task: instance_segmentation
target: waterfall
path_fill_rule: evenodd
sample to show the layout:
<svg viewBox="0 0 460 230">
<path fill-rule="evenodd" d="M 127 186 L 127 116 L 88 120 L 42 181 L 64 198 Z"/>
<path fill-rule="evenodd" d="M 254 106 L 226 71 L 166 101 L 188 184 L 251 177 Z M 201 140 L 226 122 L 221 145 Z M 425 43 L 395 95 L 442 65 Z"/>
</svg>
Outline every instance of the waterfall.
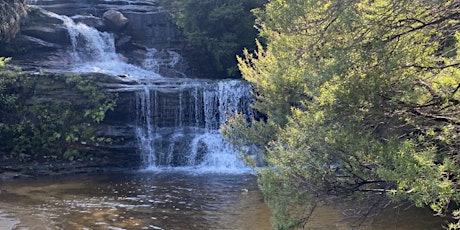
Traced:
<svg viewBox="0 0 460 230">
<path fill-rule="evenodd" d="M 61 20 L 68 32 L 71 43 L 69 53 L 72 59 L 72 64 L 71 71 L 79 73 L 103 73 L 115 76 L 123 75 L 126 76 L 132 76 L 139 79 L 149 79 L 162 78 L 157 72 L 126 63 L 126 59 L 123 55 L 116 53 L 115 43 L 113 35 L 106 32 L 102 32 L 94 28 L 82 23 L 76 23 L 69 17 L 63 15 L 59 15 L 48 11 L 42 11 L 49 16 Z"/>
<path fill-rule="evenodd" d="M 86 25 L 82 23 L 75 24 L 73 20 L 67 17 L 63 17 L 63 21 L 68 31 L 71 42 L 71 55 L 75 63 L 85 63 L 91 61 L 108 62 L 121 60 L 123 56 L 115 52 L 115 48 L 113 35 L 106 32 L 101 32 L 94 28 Z"/>
<path fill-rule="evenodd" d="M 151 49 L 148 49 L 146 55 L 146 59 L 143 61 L 142 66 L 144 69 L 149 70 L 156 73 L 159 73 L 159 65 L 158 60 L 155 56 L 157 52 L 157 49 L 153 48 L 149 48 Z"/>
<path fill-rule="evenodd" d="M 192 169 L 196 171 L 231 172 L 246 172 L 250 169 L 242 163 L 238 156 L 238 152 L 230 143 L 226 142 L 219 132 L 219 128 L 226 121 L 228 116 L 236 112 L 242 112 L 249 116 L 252 112 L 248 105 L 251 99 L 250 89 L 247 83 L 237 80 L 231 80 L 214 82 L 182 79 L 178 81 L 170 81 L 162 83 L 160 88 L 158 83 L 153 85 L 145 85 L 144 90 L 139 91 L 137 105 L 138 111 L 137 120 L 138 126 L 137 133 L 145 168 L 149 170 L 155 170 L 167 168 Z"/>
<path fill-rule="evenodd" d="M 68 52 L 72 59 L 71 71 L 79 73 L 99 72 L 115 76 L 122 75 L 132 77 L 138 84 L 131 84 L 122 90 L 135 93 L 135 119 L 133 126 L 143 163 L 142 167 L 148 170 L 174 169 L 182 169 L 206 172 L 228 172 L 237 173 L 246 172 L 250 170 L 238 157 L 238 152 L 231 144 L 226 142 L 219 132 L 220 126 L 226 122 L 228 116 L 236 112 L 241 112 L 249 116 L 252 112 L 249 104 L 252 99 L 249 83 L 239 80 L 226 80 L 216 81 L 185 78 L 166 78 L 159 75 L 160 66 L 174 68 L 181 61 L 181 56 L 177 52 L 168 51 L 160 53 L 152 47 L 146 50 L 144 61 L 137 66 L 126 63 L 126 57 L 116 52 L 113 35 L 96 29 L 81 23 L 76 23 L 68 17 L 48 12 L 49 16 L 60 19 L 68 32 L 71 43 Z"/>
<path fill-rule="evenodd" d="M 142 152 L 143 162 L 147 165 L 156 165 L 157 160 L 156 159 L 155 149 L 153 147 L 152 142 L 155 138 L 155 128 L 152 124 L 152 110 L 150 92 L 150 90 L 147 86 L 143 86 L 143 91 L 136 92 L 137 96 L 136 110 L 138 119 L 138 126 L 136 129 L 136 136 L 137 136 L 141 152 Z"/>
</svg>

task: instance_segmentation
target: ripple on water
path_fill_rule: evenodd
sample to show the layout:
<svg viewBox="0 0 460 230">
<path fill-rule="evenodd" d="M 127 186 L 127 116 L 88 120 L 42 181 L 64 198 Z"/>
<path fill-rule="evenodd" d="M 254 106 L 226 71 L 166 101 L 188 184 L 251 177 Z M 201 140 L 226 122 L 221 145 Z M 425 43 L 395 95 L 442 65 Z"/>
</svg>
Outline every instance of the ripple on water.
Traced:
<svg viewBox="0 0 460 230">
<path fill-rule="evenodd" d="M 32 229 L 35 223 L 24 221 L 31 216 L 39 220 L 40 225 L 47 226 L 42 229 L 191 229 L 248 229 L 230 224 L 226 226 L 219 226 L 222 219 L 236 218 L 243 219 L 259 218 L 260 214 L 253 213 L 233 207 L 231 204 L 240 202 L 243 198 L 242 189 L 257 191 L 257 187 L 254 175 L 232 175 L 216 174 L 194 175 L 183 172 L 160 172 L 140 173 L 136 172 L 115 174 L 53 177 L 36 180 L 17 180 L 11 183 L 2 184 L 2 189 L 18 192 L 19 194 L 12 193 L 6 204 L 0 206 L 2 213 L 13 213 L 14 218 L 4 214 L 0 215 L 0 222 L 4 225 L 8 224 L 4 229 L 11 229 L 18 225 L 24 226 L 24 229 Z M 266 213 L 264 221 L 269 227 L 269 213 L 266 208 L 254 211 Z M 255 205 L 264 205 L 258 194 Z M 13 206 L 19 207 L 19 210 L 12 210 Z M 14 199 L 19 196 L 25 199 Z"/>
<path fill-rule="evenodd" d="M 12 216 L 12 213 L 7 213 L 3 211 L 0 210 L 0 229 L 15 229 L 20 223 L 19 219 L 15 218 L 13 214 Z"/>
</svg>

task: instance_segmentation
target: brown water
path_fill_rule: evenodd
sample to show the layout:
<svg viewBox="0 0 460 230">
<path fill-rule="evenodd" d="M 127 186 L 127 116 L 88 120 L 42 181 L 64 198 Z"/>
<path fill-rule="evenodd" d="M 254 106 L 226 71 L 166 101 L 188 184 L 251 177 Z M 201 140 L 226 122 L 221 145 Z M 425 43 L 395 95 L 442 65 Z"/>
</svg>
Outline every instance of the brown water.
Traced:
<svg viewBox="0 0 460 230">
<path fill-rule="evenodd" d="M 4 181 L 0 181 L 0 229 L 31 230 L 54 229 L 116 229 L 158 229 L 195 230 L 216 229 L 267 230 L 271 229 L 270 220 L 271 213 L 263 201 L 263 197 L 258 189 L 254 175 L 198 174 L 177 172 L 146 172 L 114 173 L 97 175 L 64 176 Z M 426 210 L 414 209 L 407 211 L 396 209 L 390 209 L 371 226 L 363 229 L 392 229 L 405 230 L 414 229 L 441 229 L 442 222 Z M 345 223 L 339 221 L 344 217 L 333 207 L 319 207 L 304 229 L 349 229 Z"/>
<path fill-rule="evenodd" d="M 135 172 L 99 175 L 65 176 L 7 181 L 0 182 L 0 187 L 3 191 L 0 195 L 0 229 L 143 229 L 255 229 L 270 229 L 270 212 L 264 203 L 261 193 L 257 189 L 256 181 L 254 175 L 238 175 L 210 174 L 194 175 L 190 173 L 182 172 L 143 173 Z"/>
</svg>

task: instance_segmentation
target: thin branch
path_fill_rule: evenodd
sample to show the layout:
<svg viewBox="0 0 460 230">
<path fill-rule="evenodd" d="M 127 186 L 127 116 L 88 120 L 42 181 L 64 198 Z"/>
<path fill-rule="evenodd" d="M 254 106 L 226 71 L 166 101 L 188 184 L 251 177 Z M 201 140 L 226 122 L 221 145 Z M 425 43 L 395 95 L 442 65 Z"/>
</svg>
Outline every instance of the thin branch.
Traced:
<svg viewBox="0 0 460 230">
<path fill-rule="evenodd" d="M 429 114 L 421 111 L 417 109 L 414 109 L 412 110 L 414 114 L 423 116 L 427 118 L 429 118 L 440 121 L 451 123 L 458 125 L 460 125 L 460 121 L 457 119 L 450 117 L 438 115 L 433 114 Z"/>
<path fill-rule="evenodd" d="M 460 66 L 460 62 L 456 63 L 455 63 L 447 65 L 429 66 L 425 66 L 414 64 L 408 65 L 404 65 L 400 67 L 402 68 L 416 68 L 426 70 L 440 70 L 452 67 L 456 67 Z"/>
<path fill-rule="evenodd" d="M 393 40 L 397 38 L 415 31 L 420 30 L 428 26 L 435 25 L 450 19 L 454 19 L 459 17 L 460 16 L 460 12 L 456 12 L 451 14 L 428 23 L 425 23 L 412 29 L 390 36 L 383 40 L 384 42 L 388 42 Z"/>
<path fill-rule="evenodd" d="M 305 217 L 301 219 L 301 221 L 303 224 L 303 228 L 304 230 L 306 226 L 313 215 L 313 214 L 316 209 L 317 205 L 316 201 L 313 206 L 313 207 L 310 208 L 309 212 Z"/>
<path fill-rule="evenodd" d="M 460 84 L 458 84 L 458 85 L 454 91 L 453 91 L 452 95 L 454 95 L 457 91 L 458 93 L 458 91 L 460 88 Z"/>
</svg>

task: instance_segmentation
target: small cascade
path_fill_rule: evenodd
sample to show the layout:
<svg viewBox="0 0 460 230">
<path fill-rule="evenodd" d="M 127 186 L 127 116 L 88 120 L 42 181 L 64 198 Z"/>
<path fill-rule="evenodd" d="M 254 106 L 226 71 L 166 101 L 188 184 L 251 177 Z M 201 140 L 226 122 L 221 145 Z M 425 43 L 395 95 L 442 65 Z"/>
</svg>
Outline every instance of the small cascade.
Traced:
<svg viewBox="0 0 460 230">
<path fill-rule="evenodd" d="M 105 62 L 118 61 L 123 59 L 123 56 L 115 52 L 115 48 L 113 35 L 106 32 L 101 32 L 94 28 L 82 23 L 75 24 L 73 20 L 67 17 L 63 17 L 63 21 L 68 31 L 70 39 L 72 44 L 71 48 L 70 53 L 75 63 L 84 63 L 92 61 L 100 61 Z"/>
<path fill-rule="evenodd" d="M 182 57 L 176 52 L 172 51 L 168 51 L 168 52 L 170 59 L 168 63 L 166 64 L 170 67 L 176 67 L 177 64 L 181 61 Z"/>
<path fill-rule="evenodd" d="M 84 73 L 94 73 L 94 72 L 107 74 L 115 76 L 123 75 L 128 76 L 132 76 L 139 79 L 149 79 L 162 78 L 157 72 L 126 63 L 126 59 L 123 55 L 116 53 L 115 44 L 113 35 L 106 32 L 101 32 L 94 28 L 80 22 L 76 23 L 69 17 L 53 13 L 48 11 L 43 11 L 49 16 L 61 20 L 68 32 L 71 43 L 69 53 L 72 59 L 71 68 L 71 72 Z"/>
<path fill-rule="evenodd" d="M 194 166 L 195 171 L 200 172 L 210 172 L 233 173 L 246 173 L 251 172 L 251 169 L 240 160 L 237 150 L 218 133 L 212 132 L 205 132 L 204 134 L 198 135 L 193 139 L 188 159 L 189 166 Z"/>
<path fill-rule="evenodd" d="M 153 48 L 151 48 L 147 50 L 146 57 L 142 64 L 142 67 L 147 70 L 157 73 L 159 73 L 159 63 L 157 58 L 155 58 L 155 54 L 158 52 L 157 49 Z"/>
<path fill-rule="evenodd" d="M 141 152 L 142 152 L 143 162 L 147 165 L 156 165 L 157 159 L 153 146 L 152 142 L 155 138 L 155 128 L 152 124 L 152 110 L 151 101 L 150 90 L 147 86 L 143 86 L 144 90 L 137 92 L 137 97 L 138 101 L 137 104 L 136 109 L 138 120 L 138 126 L 136 129 L 136 136 L 137 136 Z"/>
<path fill-rule="evenodd" d="M 138 134 L 139 145 L 148 145 L 141 148 L 146 169 L 157 169 L 174 167 L 183 168 L 192 168 L 199 171 L 232 172 L 247 172 L 248 168 L 242 163 L 235 148 L 225 141 L 219 132 L 220 125 L 224 123 L 230 115 L 236 112 L 241 112 L 249 116 L 253 113 L 248 105 L 252 97 L 251 97 L 249 85 L 242 81 L 234 80 L 230 81 L 210 82 L 200 81 L 180 82 L 167 86 L 160 87 L 150 85 L 148 92 L 140 92 L 139 96 L 143 97 L 146 93 L 158 95 L 147 100 L 142 98 L 138 99 L 138 107 L 146 106 L 138 116 L 139 129 Z M 150 117 L 147 122 L 145 115 Z"/>
</svg>

